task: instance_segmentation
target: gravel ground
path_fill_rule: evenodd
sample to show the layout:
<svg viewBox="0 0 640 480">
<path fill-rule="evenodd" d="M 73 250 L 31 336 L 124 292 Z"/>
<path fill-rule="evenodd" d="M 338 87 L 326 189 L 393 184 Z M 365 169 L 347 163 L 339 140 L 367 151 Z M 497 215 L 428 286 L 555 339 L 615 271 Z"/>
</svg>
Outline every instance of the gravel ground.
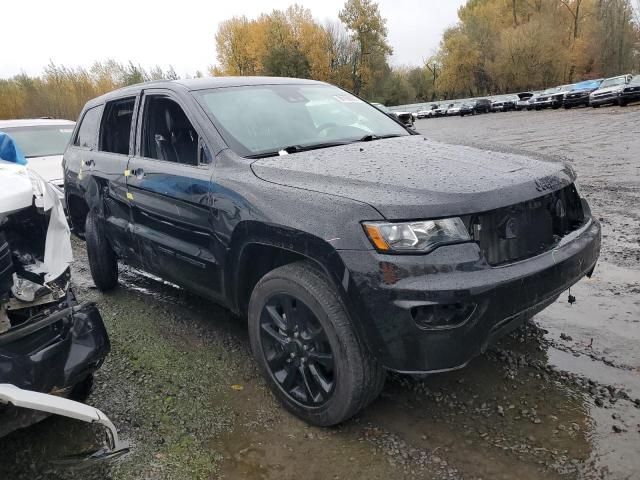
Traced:
<svg viewBox="0 0 640 480">
<path fill-rule="evenodd" d="M 50 461 L 99 445 L 99 431 L 77 422 L 55 417 L 0 439 L 0 479 L 283 479 L 294 478 L 321 479 L 512 479 L 637 478 L 640 471 L 640 264 L 640 107 L 490 114 L 477 117 L 419 120 L 416 128 L 434 140 L 529 154 L 555 161 L 569 161 L 579 173 L 579 186 L 603 224 L 604 240 L 602 256 L 593 279 L 580 282 L 571 290 L 578 303 L 569 306 L 565 296 L 536 317 L 533 323 L 510 336 L 462 370 L 421 379 L 392 375 L 380 399 L 356 418 L 339 427 L 330 429 L 311 428 L 281 410 L 257 373 L 250 355 L 244 320 L 173 286 L 122 267 L 120 288 L 110 294 L 97 293 L 90 278 L 83 243 L 75 242 L 74 283 L 80 299 L 97 301 L 110 332 L 113 350 L 99 374 L 89 402 L 107 413 L 133 447 L 130 454 L 119 460 L 79 470 L 57 466 Z"/>
</svg>

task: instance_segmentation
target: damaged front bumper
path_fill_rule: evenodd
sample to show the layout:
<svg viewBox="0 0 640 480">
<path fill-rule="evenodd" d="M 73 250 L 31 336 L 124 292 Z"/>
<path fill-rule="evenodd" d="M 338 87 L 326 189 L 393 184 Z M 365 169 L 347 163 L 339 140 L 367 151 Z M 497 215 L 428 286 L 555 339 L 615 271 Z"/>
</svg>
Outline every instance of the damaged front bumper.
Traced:
<svg viewBox="0 0 640 480">
<path fill-rule="evenodd" d="M 591 217 L 583 227 L 569 234 L 553 249 L 531 258 L 506 265 L 490 267 L 476 245 L 471 243 L 439 247 L 429 255 L 419 256 L 384 255 L 373 251 L 340 251 L 340 256 L 348 270 L 350 283 L 356 287 L 348 290 L 348 299 L 357 318 L 361 332 L 372 353 L 386 369 L 406 373 L 430 373 L 462 368 L 475 356 L 485 351 L 488 345 L 519 326 L 556 300 L 560 294 L 594 269 L 600 250 L 600 225 Z"/>
<path fill-rule="evenodd" d="M 78 402 L 55 396 L 21 389 L 11 384 L 0 384 L 0 405 L 9 405 L 15 408 L 27 409 L 45 413 L 59 415 L 89 423 L 101 424 L 105 429 L 107 446 L 88 456 L 72 460 L 73 464 L 81 459 L 85 461 L 100 460 L 111 458 L 127 453 L 129 449 L 128 443 L 120 441 L 116 428 L 109 418 L 101 411 L 93 407 Z"/>
<path fill-rule="evenodd" d="M 91 303 L 76 304 L 71 294 L 60 309 L 27 322 L 0 335 L 0 383 L 12 384 L 19 388 L 37 392 L 54 393 L 59 396 L 70 396 L 75 386 L 81 384 L 100 367 L 110 349 L 109 339 L 101 317 L 95 305 Z M 6 408 L 0 414 L 0 437 L 29 423 L 20 411 Z"/>
</svg>

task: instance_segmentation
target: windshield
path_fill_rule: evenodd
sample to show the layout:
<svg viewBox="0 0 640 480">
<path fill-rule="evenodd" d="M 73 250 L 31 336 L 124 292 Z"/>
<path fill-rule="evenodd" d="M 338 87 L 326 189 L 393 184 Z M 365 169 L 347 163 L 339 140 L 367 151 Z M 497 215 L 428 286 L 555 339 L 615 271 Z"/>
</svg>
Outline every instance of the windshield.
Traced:
<svg viewBox="0 0 640 480">
<path fill-rule="evenodd" d="M 403 127 L 376 108 L 337 87 L 322 84 L 302 85 L 288 84 L 284 85 L 267 85 L 221 88 L 199 92 L 200 100 L 232 150 L 243 156 L 254 156 L 291 147 L 309 147 L 315 145 L 349 143 L 365 138 L 410 135 Z"/>
<path fill-rule="evenodd" d="M 600 87 L 601 88 L 603 88 L 615 86 L 622 85 L 626 83 L 626 77 L 618 77 L 609 79 L 603 81 Z"/>
<path fill-rule="evenodd" d="M 559 91 L 559 87 L 555 87 L 547 89 L 542 93 L 548 94 L 553 93 L 557 93 Z"/>
<path fill-rule="evenodd" d="M 47 156 L 62 155 L 64 152 L 74 129 L 74 125 L 47 125 L 43 126 L 29 126 L 5 128 L 1 130 L 11 136 L 25 157 L 42 157 Z"/>
<path fill-rule="evenodd" d="M 588 89 L 595 89 L 599 87 L 601 83 L 600 81 L 596 80 L 591 80 L 587 81 L 581 82 L 575 85 L 573 89 L 575 90 Z"/>
</svg>

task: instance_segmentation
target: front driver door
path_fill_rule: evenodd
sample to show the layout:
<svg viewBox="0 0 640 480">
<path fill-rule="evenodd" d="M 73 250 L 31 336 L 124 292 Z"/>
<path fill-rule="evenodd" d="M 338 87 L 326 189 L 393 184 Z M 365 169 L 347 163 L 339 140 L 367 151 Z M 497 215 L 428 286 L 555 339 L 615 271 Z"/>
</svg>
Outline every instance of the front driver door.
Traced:
<svg viewBox="0 0 640 480">
<path fill-rule="evenodd" d="M 170 91 L 153 89 L 144 92 L 141 103 L 134 156 L 130 159 L 127 174 L 128 197 L 132 207 L 133 231 L 141 261 L 144 269 L 161 277 L 210 298 L 221 299 L 222 286 L 220 254 L 216 249 L 210 221 L 211 209 L 211 156 L 198 131 L 186 113 L 187 109 L 177 96 Z"/>
</svg>

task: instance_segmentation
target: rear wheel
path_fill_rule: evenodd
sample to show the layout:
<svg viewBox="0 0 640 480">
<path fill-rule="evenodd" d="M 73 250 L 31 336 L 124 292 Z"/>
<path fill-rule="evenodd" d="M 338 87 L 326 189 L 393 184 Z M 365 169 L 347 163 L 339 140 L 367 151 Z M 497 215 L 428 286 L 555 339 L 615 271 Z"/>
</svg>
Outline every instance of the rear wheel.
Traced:
<svg viewBox="0 0 640 480">
<path fill-rule="evenodd" d="M 106 291 L 111 290 L 117 286 L 118 280 L 118 273 L 117 256 L 109 244 L 105 234 L 103 225 L 95 211 L 91 211 L 87 216 L 85 223 L 85 237 L 90 270 L 94 282 L 97 288 L 102 291 Z"/>
<path fill-rule="evenodd" d="M 298 262 L 272 270 L 258 282 L 251 296 L 248 315 L 250 341 L 253 354 L 265 379 L 276 396 L 288 410 L 308 423 L 320 426 L 331 426 L 350 418 L 378 396 L 384 384 L 385 372 L 372 357 L 358 338 L 348 314 L 337 293 L 324 274 L 309 262 Z"/>
</svg>

